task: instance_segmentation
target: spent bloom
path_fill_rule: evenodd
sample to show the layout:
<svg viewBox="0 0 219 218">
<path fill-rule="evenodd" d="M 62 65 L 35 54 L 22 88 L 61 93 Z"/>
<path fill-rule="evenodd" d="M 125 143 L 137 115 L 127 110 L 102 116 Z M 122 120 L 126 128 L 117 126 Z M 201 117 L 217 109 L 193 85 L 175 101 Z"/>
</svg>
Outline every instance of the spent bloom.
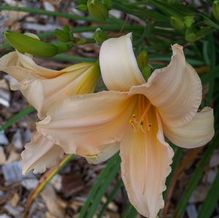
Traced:
<svg viewBox="0 0 219 218">
<path fill-rule="evenodd" d="M 45 119 L 37 123 L 38 132 L 56 143 L 67 153 L 74 153 L 83 156 L 93 163 L 98 163 L 107 159 L 120 149 L 121 163 L 121 173 L 130 201 L 141 215 L 151 218 L 155 218 L 164 204 L 162 193 L 165 189 L 165 180 L 171 170 L 170 165 L 172 161 L 173 151 L 165 137 L 177 145 L 184 148 L 192 148 L 204 145 L 213 137 L 214 133 L 213 122 L 214 122 L 213 111 L 209 106 L 198 112 L 202 97 L 202 87 L 201 82 L 194 68 L 186 62 L 182 47 L 176 44 L 172 46 L 173 55 L 168 66 L 154 71 L 146 82 L 139 69 L 133 52 L 130 34 L 118 38 L 113 38 L 104 42 L 101 48 L 99 58 L 102 77 L 109 91 L 71 97 L 65 100 L 56 107 L 49 108 Z"/>
<path fill-rule="evenodd" d="M 0 71 L 3 71 L 9 74 L 13 79 L 10 85 L 13 90 L 20 90 L 29 103 L 37 110 L 39 119 L 43 119 L 50 107 L 55 107 L 59 104 L 59 102 L 68 97 L 79 94 L 89 93 L 94 91 L 99 74 L 99 66 L 95 63 L 84 63 L 76 64 L 60 70 L 54 70 L 43 67 L 36 64 L 31 56 L 27 54 L 23 54 L 17 51 L 4 55 L 0 60 Z M 36 173 L 42 172 L 58 163 L 64 157 L 64 152 L 62 148 L 46 137 L 37 132 L 35 132 L 30 143 L 26 145 L 24 150 L 21 155 L 22 156 L 23 172 L 28 173 L 31 169 Z"/>
</svg>

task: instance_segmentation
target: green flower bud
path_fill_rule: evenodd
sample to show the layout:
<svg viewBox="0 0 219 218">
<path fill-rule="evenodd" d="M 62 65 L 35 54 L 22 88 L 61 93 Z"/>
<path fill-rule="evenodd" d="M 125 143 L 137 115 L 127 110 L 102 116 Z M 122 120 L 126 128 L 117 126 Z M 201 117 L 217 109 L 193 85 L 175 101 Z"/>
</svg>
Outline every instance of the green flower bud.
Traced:
<svg viewBox="0 0 219 218">
<path fill-rule="evenodd" d="M 107 39 L 107 37 L 106 33 L 99 28 L 97 28 L 94 34 L 94 38 L 96 42 L 96 43 L 100 44 Z"/>
<path fill-rule="evenodd" d="M 87 12 L 88 10 L 88 8 L 86 4 L 81 4 L 77 6 L 77 9 L 83 12 Z"/>
<path fill-rule="evenodd" d="M 57 53 L 57 49 L 54 45 L 43 42 L 38 39 L 34 38 L 31 36 L 26 35 L 16 32 L 5 32 L 5 37 L 11 46 L 23 53 L 27 53 L 31 54 L 35 56 L 44 57 L 49 57 L 53 56 Z"/>
<path fill-rule="evenodd" d="M 87 5 L 89 13 L 91 16 L 99 20 L 106 20 L 106 19 L 108 16 L 108 10 L 106 5 L 101 2 L 103 1 L 97 0 L 88 0 Z"/>
<path fill-rule="evenodd" d="M 193 42 L 197 40 L 197 34 L 193 31 L 195 30 L 189 29 L 187 29 L 185 33 L 185 37 L 186 41 L 191 42 Z"/>
<path fill-rule="evenodd" d="M 173 28 L 180 31 L 184 29 L 184 23 L 181 18 L 177 17 L 173 17 L 173 16 L 170 18 L 170 22 Z"/>
<path fill-rule="evenodd" d="M 56 29 L 54 33 L 58 40 L 64 42 L 68 42 L 73 40 L 73 35 L 72 31 L 69 26 L 64 26 L 63 29 Z"/>
<path fill-rule="evenodd" d="M 215 0 L 213 3 L 212 10 L 213 15 L 218 22 L 219 20 L 219 0 Z"/>
<path fill-rule="evenodd" d="M 147 81 L 147 80 L 150 76 L 152 72 L 152 70 L 150 66 L 148 64 L 148 54 L 146 50 L 142 50 L 144 51 L 141 51 L 137 57 L 137 62 L 143 76 L 146 81 Z"/>
<path fill-rule="evenodd" d="M 51 44 L 54 45 L 56 47 L 57 51 L 57 53 L 62 53 L 68 51 L 71 47 L 72 49 L 73 43 L 74 42 L 66 42 L 68 43 L 64 42 L 56 42 Z"/>
<path fill-rule="evenodd" d="M 137 57 L 137 62 L 140 69 L 143 69 L 146 65 L 147 67 L 148 61 L 148 54 L 146 50 L 144 50 L 140 52 Z"/>
<path fill-rule="evenodd" d="M 193 16 L 185 16 L 184 19 L 184 23 L 187 28 L 190 28 L 193 24 L 195 21 L 195 17 Z"/>
<path fill-rule="evenodd" d="M 147 81 L 150 76 L 151 76 L 152 72 L 152 68 L 148 65 L 144 67 L 141 71 L 143 76 L 146 81 Z"/>
</svg>

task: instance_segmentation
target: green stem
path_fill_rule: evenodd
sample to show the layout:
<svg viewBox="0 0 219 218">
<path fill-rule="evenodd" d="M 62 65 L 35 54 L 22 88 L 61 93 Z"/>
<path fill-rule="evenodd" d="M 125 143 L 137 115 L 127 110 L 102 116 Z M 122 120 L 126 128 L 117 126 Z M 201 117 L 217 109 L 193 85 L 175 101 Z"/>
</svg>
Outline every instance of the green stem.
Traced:
<svg viewBox="0 0 219 218">
<path fill-rule="evenodd" d="M 59 54 L 55 56 L 50 58 L 52 60 L 58 61 L 62 61 L 70 63 L 83 62 L 95 62 L 96 60 L 96 58 L 83 57 L 70 55 L 63 54 Z"/>
<path fill-rule="evenodd" d="M 75 20 L 92 21 L 97 21 L 97 20 L 90 17 L 84 16 L 80 16 L 69 14 L 64 12 L 50 11 L 45 10 L 36 8 L 22 7 L 6 5 L 1 5 L 0 7 L 0 11 L 4 11 L 2 10 L 9 11 L 18 11 L 32 13 L 30 14 L 44 15 L 58 17 L 63 17 L 70 20 Z"/>
<path fill-rule="evenodd" d="M 124 32 L 124 30 L 129 31 L 143 31 L 144 29 L 144 27 L 139 25 L 121 25 L 123 24 L 119 25 L 117 24 L 115 25 L 102 25 L 92 26 L 86 27 L 88 26 L 81 27 L 77 27 L 73 28 L 73 32 L 75 33 L 86 32 L 91 32 L 95 31 L 98 27 L 105 31 L 119 31 L 123 30 Z"/>
<path fill-rule="evenodd" d="M 0 131 L 5 131 L 14 124 L 23 118 L 27 115 L 35 111 L 35 109 L 33 107 L 29 106 L 25 108 L 18 113 L 13 116 L 3 124 L 0 127 Z"/>
<path fill-rule="evenodd" d="M 123 185 L 123 183 L 121 179 L 119 180 L 118 180 L 109 196 L 107 200 L 103 206 L 98 216 L 98 218 L 102 218 L 104 213 L 107 208 L 109 204 L 113 199 L 116 195 L 117 193 Z"/>
<path fill-rule="evenodd" d="M 27 200 L 27 202 L 24 214 L 24 218 L 27 218 L 29 213 L 30 208 L 33 202 L 39 195 L 44 189 L 47 185 L 54 177 L 56 175 L 72 160 L 74 159 L 74 155 L 67 155 L 59 164 L 59 165 L 51 169 L 42 176 L 40 181 L 38 185 L 29 196 Z"/>
</svg>

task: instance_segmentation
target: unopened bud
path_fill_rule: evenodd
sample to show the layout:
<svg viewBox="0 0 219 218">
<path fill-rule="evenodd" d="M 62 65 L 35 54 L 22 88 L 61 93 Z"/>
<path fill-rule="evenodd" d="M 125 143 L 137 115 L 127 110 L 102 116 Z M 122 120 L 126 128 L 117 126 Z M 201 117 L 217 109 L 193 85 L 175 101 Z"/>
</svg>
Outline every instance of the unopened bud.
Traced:
<svg viewBox="0 0 219 218">
<path fill-rule="evenodd" d="M 195 21 L 195 17 L 193 16 L 185 16 L 184 19 L 184 23 L 187 28 L 190 28 L 193 24 Z"/>
<path fill-rule="evenodd" d="M 152 68 L 148 65 L 144 67 L 141 71 L 143 76 L 146 81 L 147 81 L 149 77 L 150 77 L 152 72 Z"/>
<path fill-rule="evenodd" d="M 27 53 L 31 54 L 35 56 L 45 57 L 49 57 L 53 56 L 57 53 L 57 49 L 54 45 L 43 42 L 36 38 L 34 37 L 33 39 L 33 35 L 29 36 L 26 33 L 26 35 L 16 32 L 5 32 L 5 37 L 11 46 L 23 53 Z"/>
<path fill-rule="evenodd" d="M 137 57 L 137 62 L 140 69 L 144 68 L 148 63 L 148 54 L 146 50 L 144 50 L 140 52 Z"/>
<path fill-rule="evenodd" d="M 99 28 L 97 28 L 94 34 L 94 38 L 96 42 L 96 43 L 100 44 L 107 39 L 107 37 L 106 33 Z"/>
<path fill-rule="evenodd" d="M 77 9 L 83 12 L 87 12 L 88 8 L 86 4 L 81 4 L 77 6 Z"/>
<path fill-rule="evenodd" d="M 219 20 L 219 0 L 215 0 L 213 3 L 212 7 L 212 11 L 213 15 L 218 22 Z"/>
<path fill-rule="evenodd" d="M 173 28 L 177 30 L 183 30 L 184 28 L 184 22 L 178 17 L 171 17 L 170 20 L 170 22 Z"/>
<path fill-rule="evenodd" d="M 148 54 L 146 50 L 142 50 L 144 51 L 141 51 L 137 57 L 137 62 L 143 76 L 146 81 L 147 81 L 147 80 L 150 76 L 152 71 L 150 66 L 148 64 Z"/>
<path fill-rule="evenodd" d="M 106 19 L 108 16 L 108 9 L 106 5 L 100 0 L 88 0 L 87 5 L 88 10 L 90 15 L 95 18 L 99 20 L 106 20 Z"/>
<path fill-rule="evenodd" d="M 197 40 L 197 34 L 193 31 L 195 30 L 187 29 L 185 33 L 185 37 L 186 41 L 191 42 L 193 42 Z"/>
</svg>

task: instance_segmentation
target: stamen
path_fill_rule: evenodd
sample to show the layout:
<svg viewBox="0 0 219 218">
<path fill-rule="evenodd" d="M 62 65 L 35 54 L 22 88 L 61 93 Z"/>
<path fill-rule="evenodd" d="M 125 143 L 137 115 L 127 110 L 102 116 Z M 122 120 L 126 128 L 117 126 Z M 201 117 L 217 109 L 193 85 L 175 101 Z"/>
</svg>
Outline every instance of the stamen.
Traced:
<svg viewBox="0 0 219 218">
<path fill-rule="evenodd" d="M 147 130 L 150 131 L 152 126 L 152 124 L 150 122 L 147 127 Z"/>
<path fill-rule="evenodd" d="M 143 120 L 147 113 L 150 108 L 151 104 L 149 103 L 146 107 L 143 113 L 140 118 L 140 121 Z"/>
<path fill-rule="evenodd" d="M 140 123 L 140 130 L 144 133 L 145 133 L 144 122 L 142 120 Z"/>
<path fill-rule="evenodd" d="M 134 112 L 132 115 L 129 121 L 129 123 L 136 132 L 138 128 L 139 129 L 144 133 L 146 133 L 146 131 L 150 131 L 151 129 L 151 123 L 149 123 L 148 114 L 149 108 L 150 110 L 151 105 L 146 99 L 144 96 L 139 96 L 137 106 L 137 116 Z"/>
</svg>

